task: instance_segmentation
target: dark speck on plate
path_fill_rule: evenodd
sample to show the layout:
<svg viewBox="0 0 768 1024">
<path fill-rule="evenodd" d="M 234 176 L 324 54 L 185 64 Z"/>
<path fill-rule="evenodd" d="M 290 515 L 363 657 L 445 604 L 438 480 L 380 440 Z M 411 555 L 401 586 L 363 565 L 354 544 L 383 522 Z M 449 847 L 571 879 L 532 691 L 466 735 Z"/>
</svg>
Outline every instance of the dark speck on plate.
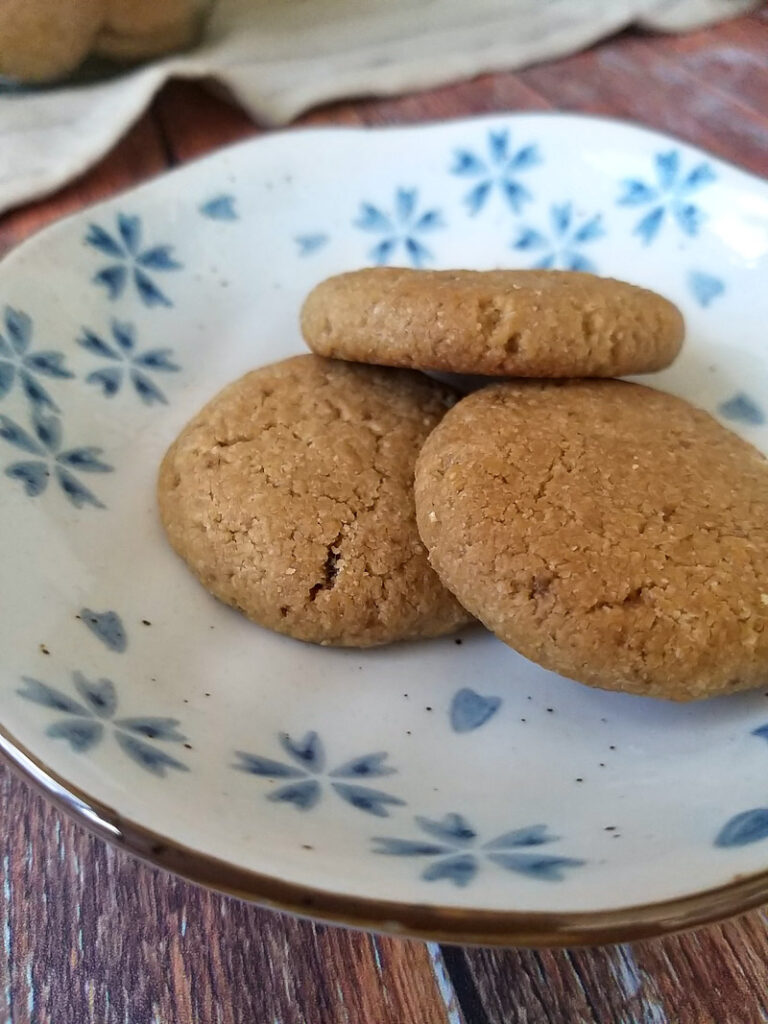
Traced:
<svg viewBox="0 0 768 1024">
<path fill-rule="evenodd" d="M 150 621 L 146 619 L 142 619 L 141 621 L 143 625 L 147 626 L 151 626 L 151 622 Z"/>
<path fill-rule="evenodd" d="M 461 638 L 456 638 L 454 641 L 456 645 L 462 645 L 463 641 Z"/>
</svg>

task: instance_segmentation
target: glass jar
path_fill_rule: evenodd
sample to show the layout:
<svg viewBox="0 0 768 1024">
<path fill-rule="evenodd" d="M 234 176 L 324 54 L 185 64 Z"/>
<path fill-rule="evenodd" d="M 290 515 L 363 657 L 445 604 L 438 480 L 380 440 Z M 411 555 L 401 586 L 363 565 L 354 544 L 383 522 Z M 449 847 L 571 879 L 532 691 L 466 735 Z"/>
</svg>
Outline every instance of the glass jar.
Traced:
<svg viewBox="0 0 768 1024">
<path fill-rule="evenodd" d="M 18 84 L 54 83 L 67 78 L 92 79 L 106 73 L 115 66 L 131 65 L 190 48 L 199 40 L 207 15 L 215 0 L 0 0 L 0 79 Z"/>
</svg>

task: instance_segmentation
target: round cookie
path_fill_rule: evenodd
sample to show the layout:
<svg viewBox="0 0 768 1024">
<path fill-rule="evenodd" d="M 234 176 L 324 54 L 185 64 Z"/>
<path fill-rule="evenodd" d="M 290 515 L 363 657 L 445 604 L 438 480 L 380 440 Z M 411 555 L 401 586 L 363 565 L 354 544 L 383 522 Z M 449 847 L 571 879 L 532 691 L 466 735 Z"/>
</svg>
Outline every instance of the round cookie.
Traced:
<svg viewBox="0 0 768 1024">
<path fill-rule="evenodd" d="M 194 16 L 151 33 L 137 34 L 121 34 L 106 30 L 101 31 L 94 42 L 93 54 L 120 63 L 130 63 L 153 58 L 168 53 L 182 50 L 190 46 L 195 40 L 199 23 L 198 17 Z"/>
<path fill-rule="evenodd" d="M 508 644 L 548 669 L 596 687 L 676 700 L 692 700 L 764 685 L 768 679 L 768 462 L 757 450 L 681 399 L 637 385 L 616 381 L 511 382 L 488 387 L 462 400 L 430 435 L 417 462 L 415 489 L 418 525 L 434 568 L 464 606 Z"/>
<path fill-rule="evenodd" d="M 379 267 L 339 275 L 323 281 L 306 297 L 301 316 L 302 333 L 309 347 L 320 355 L 357 361 L 470 374 L 527 377 L 608 377 L 660 370 L 673 361 L 683 343 L 684 325 L 681 313 L 671 302 L 651 291 L 619 281 L 578 272 L 549 270 L 425 271 Z"/>
<path fill-rule="evenodd" d="M 200 4 L 195 0 L 142 0 L 104 0 L 106 5 L 105 28 L 117 35 L 150 35 L 155 32 L 163 32 L 173 25 L 186 22 L 193 16 Z"/>
<path fill-rule="evenodd" d="M 76 69 L 87 55 L 104 16 L 104 0 L 0 0 L 0 74 L 28 82 L 41 82 L 57 79 Z"/>
<path fill-rule="evenodd" d="M 158 495 L 161 518 L 171 544 L 209 591 L 262 625 L 303 640 L 332 645 L 365 647 L 407 638 L 437 636 L 454 630 L 471 619 L 431 570 L 416 527 L 413 488 L 414 461 L 424 440 L 454 400 L 452 391 L 419 374 L 345 364 L 304 355 L 253 371 L 220 392 L 184 429 L 165 456 L 159 473 Z"/>
</svg>

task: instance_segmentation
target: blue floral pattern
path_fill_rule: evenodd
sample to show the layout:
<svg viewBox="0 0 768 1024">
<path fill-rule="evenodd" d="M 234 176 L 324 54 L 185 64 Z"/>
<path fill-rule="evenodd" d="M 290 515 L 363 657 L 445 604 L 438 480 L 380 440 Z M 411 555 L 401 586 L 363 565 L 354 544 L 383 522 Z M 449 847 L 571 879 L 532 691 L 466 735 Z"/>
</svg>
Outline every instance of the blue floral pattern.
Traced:
<svg viewBox="0 0 768 1024">
<path fill-rule="evenodd" d="M 586 862 L 576 858 L 539 852 L 539 847 L 559 841 L 559 837 L 550 835 L 544 825 L 535 825 L 510 831 L 482 844 L 475 830 L 463 816 L 457 813 L 449 813 L 440 821 L 418 816 L 414 820 L 421 830 L 428 838 L 406 839 L 376 836 L 373 840 L 375 853 L 396 856 L 423 858 L 430 861 L 420 875 L 424 881 L 447 880 L 460 887 L 468 885 L 477 875 L 483 863 L 488 862 L 509 871 L 519 873 L 532 878 L 550 881 L 562 881 L 566 869 L 581 866 Z"/>
<path fill-rule="evenodd" d="M 695 299 L 702 308 L 707 308 L 725 292 L 725 283 L 718 277 L 701 271 L 693 270 L 688 273 L 688 286 Z"/>
<path fill-rule="evenodd" d="M 655 155 L 655 180 L 652 184 L 638 178 L 624 179 L 623 190 L 617 201 L 619 205 L 636 208 L 651 207 L 636 223 L 633 231 L 647 246 L 656 238 L 666 219 L 673 221 L 684 234 L 690 237 L 697 235 L 704 220 L 704 212 L 690 197 L 700 189 L 715 180 L 716 176 L 710 164 L 706 161 L 698 163 L 688 171 L 684 172 L 679 149 Z"/>
<path fill-rule="evenodd" d="M 532 227 L 522 227 L 512 245 L 516 251 L 537 255 L 531 267 L 541 269 L 559 268 L 569 270 L 595 272 L 597 268 L 593 260 L 581 252 L 582 248 L 605 235 L 601 214 L 575 218 L 572 203 L 567 202 L 562 204 L 553 204 L 550 208 L 550 226 L 546 232 Z"/>
<path fill-rule="evenodd" d="M 127 634 L 121 618 L 115 611 L 96 612 L 86 606 L 80 610 L 78 617 L 95 636 L 109 649 L 117 653 L 124 653 L 128 644 Z"/>
<path fill-rule="evenodd" d="M 68 716 L 53 722 L 46 727 L 46 735 L 52 738 L 66 740 L 75 752 L 84 753 L 97 746 L 110 733 L 123 752 L 142 768 L 159 777 L 165 777 L 168 770 L 188 771 L 188 767 L 164 750 L 155 746 L 156 742 L 184 743 L 187 737 L 178 730 L 179 723 L 177 719 L 153 716 L 116 718 L 118 699 L 115 684 L 109 679 L 88 680 L 79 670 L 72 675 L 74 688 L 81 700 L 77 700 L 62 691 L 34 678 L 23 677 L 25 688 L 16 692 L 24 699 Z"/>
<path fill-rule="evenodd" d="M 92 354 L 109 361 L 110 365 L 90 373 L 86 378 L 86 382 L 97 386 L 105 397 L 112 397 L 119 392 L 124 381 L 129 381 L 143 403 L 147 405 L 158 403 L 167 404 L 167 398 L 149 375 L 156 373 L 178 372 L 180 367 L 170 359 L 171 350 L 167 348 L 157 348 L 137 352 L 136 347 L 136 333 L 133 325 L 113 320 L 111 324 L 112 345 L 90 329 L 84 328 L 78 339 L 78 344 Z"/>
<path fill-rule="evenodd" d="M 515 149 L 511 149 L 509 132 L 505 129 L 489 131 L 487 141 L 487 155 L 482 156 L 470 149 L 457 149 L 450 173 L 464 178 L 473 179 L 474 183 L 464 197 L 464 203 L 470 215 L 477 215 L 483 208 L 496 189 L 514 213 L 519 213 L 525 202 L 530 201 L 532 196 L 527 187 L 520 182 L 519 176 L 542 162 L 538 146 L 530 143 Z"/>
<path fill-rule="evenodd" d="M 117 213 L 117 231 L 112 233 L 92 222 L 85 238 L 85 243 L 110 259 L 110 263 L 94 275 L 93 281 L 105 288 L 110 299 L 114 301 L 124 294 L 127 284 L 131 279 L 142 303 L 148 307 L 161 306 L 169 307 L 174 304 L 155 282 L 153 275 L 181 269 L 182 265 L 174 258 L 171 245 L 158 245 L 145 248 L 142 242 L 142 223 L 140 217 Z"/>
<path fill-rule="evenodd" d="M 198 211 L 204 216 L 212 220 L 229 222 L 236 221 L 239 219 L 235 204 L 235 196 L 223 193 L 213 197 L 201 204 Z"/>
<path fill-rule="evenodd" d="M 433 253 L 420 239 L 425 235 L 444 227 L 441 211 L 437 209 L 429 209 L 420 213 L 418 209 L 418 190 L 399 188 L 395 193 L 393 210 L 388 212 L 370 203 L 361 203 L 359 214 L 353 225 L 363 231 L 384 236 L 368 253 L 368 258 L 377 265 L 388 264 L 394 256 L 403 255 L 413 267 L 420 268 L 433 259 Z"/>
<path fill-rule="evenodd" d="M 102 449 L 95 447 L 79 447 L 62 450 L 62 431 L 60 418 L 35 410 L 32 417 L 33 429 L 31 434 L 6 415 L 0 415 L 0 438 L 16 448 L 33 457 L 9 464 L 4 471 L 6 476 L 22 483 L 26 494 L 31 497 L 37 497 L 45 492 L 52 475 L 69 501 L 78 509 L 88 505 L 102 509 L 106 506 L 79 480 L 78 473 L 109 473 L 113 468 L 101 460 Z"/>
<path fill-rule="evenodd" d="M 484 696 L 469 688 L 462 688 L 456 692 L 452 700 L 449 714 L 451 726 L 455 732 L 460 733 L 473 731 L 483 725 L 496 714 L 502 703 L 501 698 L 497 696 Z"/>
<path fill-rule="evenodd" d="M 41 382 L 40 377 L 52 379 L 70 379 L 75 375 L 65 367 L 63 354 L 55 351 L 31 351 L 32 319 L 24 312 L 6 306 L 3 315 L 4 329 L 0 331 L 0 399 L 5 398 L 17 384 L 34 407 L 59 413 L 59 408 Z"/>
<path fill-rule="evenodd" d="M 295 241 L 298 248 L 298 252 L 300 256 L 308 256 L 318 251 L 326 246 L 329 240 L 329 234 L 321 232 L 317 232 L 308 234 L 296 236 Z"/>
<path fill-rule="evenodd" d="M 725 419 L 751 426 L 762 426 L 766 421 L 766 416 L 760 405 L 744 392 L 738 392 L 718 405 L 718 413 Z"/>
<path fill-rule="evenodd" d="M 280 745 L 290 759 L 289 763 L 239 751 L 235 752 L 239 762 L 233 766 L 238 770 L 275 781 L 282 780 L 280 786 L 268 794 L 268 800 L 288 803 L 305 812 L 315 807 L 321 799 L 324 789 L 328 787 L 346 802 L 355 808 L 380 817 L 389 816 L 389 807 L 405 805 L 402 799 L 364 784 L 360 781 L 392 775 L 396 770 L 385 764 L 388 754 L 381 752 L 366 754 L 345 762 L 330 772 L 326 772 L 326 753 L 317 732 L 308 732 L 302 739 L 295 741 L 286 733 L 279 734 Z"/>
</svg>

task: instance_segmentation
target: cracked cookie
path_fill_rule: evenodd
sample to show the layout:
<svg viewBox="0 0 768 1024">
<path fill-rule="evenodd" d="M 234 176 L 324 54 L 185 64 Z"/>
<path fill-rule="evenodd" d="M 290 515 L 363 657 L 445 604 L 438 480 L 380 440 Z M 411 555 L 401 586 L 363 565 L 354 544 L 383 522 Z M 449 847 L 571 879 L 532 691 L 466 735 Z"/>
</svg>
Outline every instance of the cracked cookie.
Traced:
<svg viewBox="0 0 768 1024">
<path fill-rule="evenodd" d="M 678 307 L 654 292 L 624 282 L 579 272 L 550 270 L 426 271 L 381 267 L 341 274 L 321 282 L 307 297 L 301 315 L 302 332 L 309 347 L 319 355 L 364 362 L 470 374 L 527 377 L 610 377 L 661 370 L 672 362 L 681 348 L 685 325 Z"/>
<path fill-rule="evenodd" d="M 756 449 L 683 400 L 639 385 L 615 381 L 505 382 L 474 393 L 453 408 L 428 439 L 417 461 L 415 492 L 419 528 L 434 568 L 462 603 L 505 642 L 544 667 L 596 687 L 676 700 L 693 700 L 767 684 L 768 678 L 768 462 Z"/>
<path fill-rule="evenodd" d="M 209 592 L 260 624 L 300 639 L 321 644 L 364 647 L 415 637 L 446 634 L 471 620 L 430 567 L 416 527 L 413 488 L 414 461 L 424 440 L 456 398 L 451 390 L 414 372 L 349 365 L 306 354 L 253 371 L 224 389 L 185 427 L 164 458 L 158 478 L 159 513 L 171 544 Z"/>
</svg>

